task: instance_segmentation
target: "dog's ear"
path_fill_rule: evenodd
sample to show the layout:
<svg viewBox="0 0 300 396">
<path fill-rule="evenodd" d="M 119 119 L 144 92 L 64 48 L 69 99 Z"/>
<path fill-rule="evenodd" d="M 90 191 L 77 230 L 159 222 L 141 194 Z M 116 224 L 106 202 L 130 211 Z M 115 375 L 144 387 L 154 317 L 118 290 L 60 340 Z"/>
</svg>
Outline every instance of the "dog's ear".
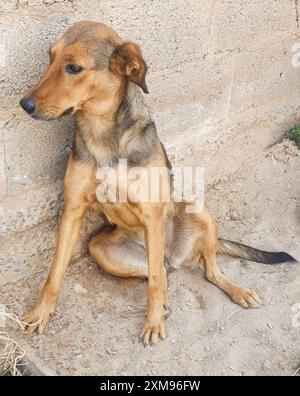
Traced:
<svg viewBox="0 0 300 396">
<path fill-rule="evenodd" d="M 136 84 L 141 87 L 144 92 L 148 94 L 149 92 L 145 81 L 145 77 L 147 72 L 147 67 L 146 63 L 143 58 L 141 51 L 138 45 L 132 42 L 126 42 L 115 48 L 110 58 L 110 67 L 112 71 L 120 75 L 125 76 L 129 79 L 128 80 Z"/>
</svg>

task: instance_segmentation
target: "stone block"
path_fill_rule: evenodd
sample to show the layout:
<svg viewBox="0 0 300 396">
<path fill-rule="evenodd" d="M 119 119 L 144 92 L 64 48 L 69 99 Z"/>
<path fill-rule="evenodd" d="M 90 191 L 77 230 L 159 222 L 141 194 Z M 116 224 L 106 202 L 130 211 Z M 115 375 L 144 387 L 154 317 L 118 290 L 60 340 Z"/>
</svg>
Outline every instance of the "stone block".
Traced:
<svg viewBox="0 0 300 396">
<path fill-rule="evenodd" d="M 214 33 L 213 47 L 214 51 L 223 51 L 246 48 L 255 45 L 261 41 L 272 41 L 272 37 L 293 32 L 297 30 L 295 0 L 221 0 L 215 10 L 212 22 Z"/>
<path fill-rule="evenodd" d="M 208 51 L 210 22 L 213 5 L 213 2 L 208 0 L 183 0 L 163 1 L 157 0 L 149 1 L 143 0 L 138 2 L 133 0 L 116 2 L 112 1 L 102 1 L 100 5 L 103 15 L 104 21 L 115 29 L 123 39 L 127 39 L 135 41 L 141 45 L 144 55 L 149 66 L 152 71 L 171 68 L 197 59 L 201 59 Z"/>
<path fill-rule="evenodd" d="M 205 126 L 220 119 L 224 119 L 227 115 L 231 92 L 234 67 L 233 58 L 224 56 L 213 56 L 192 64 L 178 68 L 173 73 L 154 73 L 149 76 L 149 85 L 150 95 L 148 99 L 151 108 L 154 114 L 161 136 L 171 136 L 175 144 L 177 136 L 181 135 L 183 131 Z M 181 146 L 179 140 L 177 145 Z"/>
<path fill-rule="evenodd" d="M 293 58 L 292 48 L 295 43 L 293 38 L 288 40 L 278 41 L 260 48 L 254 48 L 238 55 L 236 59 L 236 66 L 230 107 L 230 111 L 235 112 L 241 112 L 254 106 L 264 105 L 267 102 L 285 97 L 288 98 L 298 95 L 298 89 L 300 82 L 300 67 L 295 68 L 292 63 L 292 56 Z"/>
<path fill-rule="evenodd" d="M 63 178 L 68 155 L 71 145 L 73 130 L 71 119 L 61 119 L 57 121 L 45 122 L 33 120 L 24 113 L 24 116 L 14 118 L 5 125 L 4 131 L 5 153 L 7 183 L 8 193 L 13 194 L 26 190 L 39 187 L 53 182 L 59 179 Z"/>
</svg>

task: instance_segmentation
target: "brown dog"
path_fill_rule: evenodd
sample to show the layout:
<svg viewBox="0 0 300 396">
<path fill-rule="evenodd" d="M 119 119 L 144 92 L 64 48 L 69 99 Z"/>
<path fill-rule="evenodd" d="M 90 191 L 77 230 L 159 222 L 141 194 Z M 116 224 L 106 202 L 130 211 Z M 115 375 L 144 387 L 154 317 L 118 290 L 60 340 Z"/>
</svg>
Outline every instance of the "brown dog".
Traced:
<svg viewBox="0 0 300 396">
<path fill-rule="evenodd" d="M 50 120 L 65 114 L 74 114 L 77 123 L 76 134 L 65 177 L 64 192 L 65 207 L 60 223 L 56 250 L 52 266 L 40 299 L 36 306 L 23 320 L 28 323 L 30 331 L 43 331 L 54 309 L 63 276 L 72 257 L 78 236 L 81 220 L 87 208 L 92 206 L 97 207 L 114 227 L 101 232 L 90 241 L 89 250 L 92 257 L 103 270 L 120 277 L 139 277 L 148 278 L 148 312 L 142 335 L 144 343 L 155 343 L 166 337 L 163 311 L 164 305 L 168 305 L 166 272 L 164 262 L 168 261 L 171 267 L 178 267 L 184 263 L 192 261 L 198 263 L 203 260 L 206 278 L 225 292 L 237 303 L 246 308 L 257 308 L 261 302 L 255 292 L 240 287 L 229 280 L 220 271 L 216 262 L 216 252 L 265 263 L 275 263 L 295 260 L 286 253 L 267 253 L 233 242 L 218 239 L 216 225 L 205 209 L 199 213 L 187 213 L 184 203 L 168 202 L 143 202 L 139 200 L 129 200 L 125 202 L 98 202 L 95 192 L 99 184 L 96 174 L 98 168 L 109 166 L 116 169 L 120 159 L 126 159 L 129 167 L 139 166 L 149 173 L 152 167 L 170 167 L 165 151 L 156 133 L 156 129 L 144 100 L 142 90 L 147 93 L 145 78 L 147 67 L 138 46 L 131 42 L 123 42 L 114 31 L 101 23 L 81 22 L 73 25 L 50 51 L 51 63 L 44 77 L 20 102 L 23 109 L 35 119 Z"/>
</svg>

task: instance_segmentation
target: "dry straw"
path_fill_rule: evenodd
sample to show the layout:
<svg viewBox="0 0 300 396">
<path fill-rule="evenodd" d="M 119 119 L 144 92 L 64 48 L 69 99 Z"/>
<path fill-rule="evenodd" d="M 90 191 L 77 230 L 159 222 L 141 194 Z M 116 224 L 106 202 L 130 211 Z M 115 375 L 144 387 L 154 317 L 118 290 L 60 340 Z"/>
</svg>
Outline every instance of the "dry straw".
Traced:
<svg viewBox="0 0 300 396">
<path fill-rule="evenodd" d="M 0 375 L 5 376 L 5 375 L 16 376 L 21 376 L 22 374 L 25 363 L 24 362 L 25 353 L 24 349 L 20 346 L 18 342 L 11 337 L 8 333 L 4 332 L 0 332 Z M 15 324 L 22 330 L 24 330 L 28 324 L 20 320 L 17 315 L 4 312 L 0 312 L 0 318 L 6 318 L 10 320 Z"/>
</svg>

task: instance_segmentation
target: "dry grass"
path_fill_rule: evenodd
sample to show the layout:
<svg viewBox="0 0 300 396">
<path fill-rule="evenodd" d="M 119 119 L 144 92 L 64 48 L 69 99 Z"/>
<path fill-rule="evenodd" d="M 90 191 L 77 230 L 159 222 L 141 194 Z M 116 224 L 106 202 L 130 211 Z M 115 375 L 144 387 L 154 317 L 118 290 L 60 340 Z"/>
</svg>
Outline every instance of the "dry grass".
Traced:
<svg viewBox="0 0 300 396">
<path fill-rule="evenodd" d="M 10 376 L 21 376 L 25 364 L 24 362 L 25 352 L 23 348 L 19 345 L 17 341 L 12 338 L 8 333 L 4 332 L 0 332 L 0 375 L 3 376 L 9 375 Z M 4 312 L 0 312 L 0 317 L 4 317 L 12 322 L 19 329 L 24 330 L 28 324 L 20 320 L 18 316 L 14 314 Z"/>
<path fill-rule="evenodd" d="M 2 376 L 8 375 L 13 376 L 22 376 L 22 368 L 24 365 L 23 361 L 25 354 L 25 352 L 18 343 L 5 332 L 0 332 L 0 371 Z"/>
</svg>

